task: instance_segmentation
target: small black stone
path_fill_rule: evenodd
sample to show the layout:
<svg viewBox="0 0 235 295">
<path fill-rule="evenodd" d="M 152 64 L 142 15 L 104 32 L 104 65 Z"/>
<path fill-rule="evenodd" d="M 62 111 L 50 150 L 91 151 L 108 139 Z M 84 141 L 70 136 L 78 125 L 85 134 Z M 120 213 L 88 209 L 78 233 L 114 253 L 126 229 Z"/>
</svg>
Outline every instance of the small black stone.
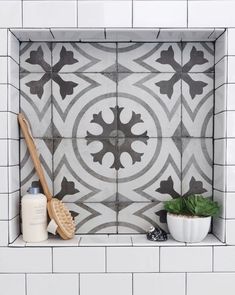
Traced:
<svg viewBox="0 0 235 295">
<path fill-rule="evenodd" d="M 156 227 L 157 228 L 151 227 L 147 233 L 147 239 L 151 241 L 166 241 L 168 239 L 167 234 L 165 231 L 160 228 Z"/>
</svg>

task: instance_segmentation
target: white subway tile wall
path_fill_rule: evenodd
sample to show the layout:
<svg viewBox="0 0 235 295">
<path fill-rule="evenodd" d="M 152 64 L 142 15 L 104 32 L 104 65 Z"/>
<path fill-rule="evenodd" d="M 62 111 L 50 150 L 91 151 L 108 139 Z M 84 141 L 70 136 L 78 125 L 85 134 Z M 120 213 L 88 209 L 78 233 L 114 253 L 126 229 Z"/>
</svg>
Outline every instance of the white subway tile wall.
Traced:
<svg viewBox="0 0 235 295">
<path fill-rule="evenodd" d="M 233 12 L 235 9 L 235 1 L 215 1 L 211 0 L 207 1 L 196 1 L 188 0 L 188 26 L 191 27 L 212 27 L 210 26 L 217 27 L 235 27 L 235 20 Z"/>
<path fill-rule="evenodd" d="M 53 269 L 55 273 L 61 273 L 66 272 L 71 273 L 88 272 L 86 273 L 93 272 L 105 272 L 106 265 L 105 264 L 105 247 L 79 248 L 72 248 L 66 247 L 68 248 L 58 248 L 54 249 L 53 254 Z"/>
<path fill-rule="evenodd" d="M 184 247 L 186 248 L 178 247 L 164 247 L 160 249 L 160 271 L 163 272 L 208 272 L 212 271 L 212 247 Z"/>
<path fill-rule="evenodd" d="M 132 23 L 132 1 L 78 1 L 78 27 L 96 28 L 101 27 L 131 27 Z"/>
<path fill-rule="evenodd" d="M 128 248 L 122 247 L 112 247 L 114 248 L 109 247 L 107 250 L 107 271 L 110 272 L 159 272 L 159 247 L 133 247 L 135 248 L 129 247 Z"/>
<path fill-rule="evenodd" d="M 214 295 L 222 295 L 220 294 L 233 295 L 234 293 L 234 286 L 235 274 L 231 273 L 191 273 L 187 274 L 187 285 L 186 294 L 189 295 L 199 295 L 203 288 L 203 293 L 201 294 Z"/>
<path fill-rule="evenodd" d="M 212 269 L 216 272 L 235 271 L 235 247 L 229 246 L 227 247 L 214 247 L 214 269 Z"/>
<path fill-rule="evenodd" d="M 28 274 L 27 277 L 27 290 L 28 294 L 33 295 L 51 294 L 62 295 L 66 294 L 73 295 L 78 295 L 79 293 L 79 276 L 76 274 L 69 274 L 65 275 L 59 274 Z"/>
<path fill-rule="evenodd" d="M 187 1 L 133 1 L 133 26 L 136 27 L 187 27 Z"/>
<path fill-rule="evenodd" d="M 22 27 L 22 1 L 1 1 L 0 4 L 0 26 L 1 28 L 18 27 Z"/>
<path fill-rule="evenodd" d="M 0 246 L 6 246 L 17 238 L 20 232 L 19 203 L 19 195 L 16 195 L 16 191 L 19 190 L 19 136 L 16 112 L 17 113 L 19 109 L 19 91 L 15 87 L 19 87 L 19 68 L 18 64 L 19 60 L 19 42 L 13 34 L 9 30 L 1 29 L 0 32 L 0 88 L 1 92 L 0 109 L 0 120 L 1 124 L 0 129 L 0 180 L 0 228 Z M 17 1 L 1 1 L 0 5 L 0 15 L 1 15 L 0 26 L 3 26 L 1 22 L 6 21 L 6 15 L 2 16 L 1 14 L 6 13 L 11 12 L 11 18 L 8 14 L 8 21 L 16 21 L 17 17 L 14 14 L 21 3 L 14 3 Z M 9 294 L 12 293 L 10 286 L 9 288 Z M 8 194 L 12 192 L 14 194 Z"/>
<path fill-rule="evenodd" d="M 80 277 L 80 294 L 87 295 L 99 294 L 106 295 L 121 295 L 119 294 L 126 295 L 132 295 L 132 274 L 130 273 L 128 274 L 81 274 Z"/>
<path fill-rule="evenodd" d="M 26 290 L 25 285 L 25 274 L 0 274 L 0 281 L 1 291 L 8 295 L 25 295 Z"/>
<path fill-rule="evenodd" d="M 77 1 L 42 1 L 44 2 L 38 1 L 23 1 L 23 27 L 30 27 L 28 28 L 37 27 L 77 27 Z"/>
<path fill-rule="evenodd" d="M 227 219 L 226 222 L 226 243 L 229 245 L 235 245 L 235 219 Z"/>
<path fill-rule="evenodd" d="M 6 247 L 0 249 L 0 273 L 48 273 L 52 272 L 52 250 L 49 248 L 14 248 Z"/>
<path fill-rule="evenodd" d="M 156 294 L 172 295 L 173 294 L 177 295 L 181 295 L 185 294 L 185 283 L 186 275 L 183 273 L 167 273 L 151 274 L 141 273 L 139 274 L 134 274 L 133 279 L 133 287 L 134 293 L 135 295 L 152 294 L 156 291 Z"/>
</svg>

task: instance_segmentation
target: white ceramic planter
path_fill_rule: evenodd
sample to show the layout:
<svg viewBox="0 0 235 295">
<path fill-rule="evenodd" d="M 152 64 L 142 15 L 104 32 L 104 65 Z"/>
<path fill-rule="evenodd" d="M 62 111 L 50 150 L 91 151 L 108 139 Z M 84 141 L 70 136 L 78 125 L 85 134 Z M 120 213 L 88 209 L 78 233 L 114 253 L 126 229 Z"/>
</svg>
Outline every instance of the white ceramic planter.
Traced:
<svg viewBox="0 0 235 295">
<path fill-rule="evenodd" d="M 168 213 L 167 214 L 167 222 L 169 231 L 173 238 L 178 241 L 183 242 L 194 243 L 201 242 L 207 235 L 209 231 L 211 222 L 211 217 L 193 217 L 181 216 Z"/>
</svg>

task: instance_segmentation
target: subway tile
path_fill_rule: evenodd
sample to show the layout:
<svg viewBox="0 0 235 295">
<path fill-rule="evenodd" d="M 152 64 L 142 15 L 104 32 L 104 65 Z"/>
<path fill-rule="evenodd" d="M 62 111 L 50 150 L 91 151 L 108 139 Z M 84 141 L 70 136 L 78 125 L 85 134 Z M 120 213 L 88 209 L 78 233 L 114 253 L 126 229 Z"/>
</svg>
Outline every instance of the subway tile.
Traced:
<svg viewBox="0 0 235 295">
<path fill-rule="evenodd" d="M 14 34 L 21 42 L 36 41 L 41 41 L 39 42 L 47 41 L 47 42 L 51 41 L 55 41 L 51 32 L 49 29 L 44 29 L 42 28 L 38 29 L 34 28 L 36 29 L 31 28 L 33 29 L 23 29 L 25 30 L 15 29 L 11 30 Z"/>
<path fill-rule="evenodd" d="M 107 248 L 107 271 L 110 272 L 159 272 L 159 247 L 141 247 L 135 248 L 119 247 L 121 248 L 115 247 L 111 248 Z"/>
<path fill-rule="evenodd" d="M 7 120 L 8 116 L 7 112 L 0 112 L 0 123 L 1 121 L 0 130 L 0 137 L 1 139 L 5 139 L 8 137 L 7 126 L 8 128 L 7 124 Z"/>
<path fill-rule="evenodd" d="M 160 254 L 160 272 L 198 272 L 202 271 L 204 272 L 208 271 L 212 271 L 212 247 L 161 247 Z"/>
<path fill-rule="evenodd" d="M 215 63 L 216 63 L 222 58 L 226 55 L 227 55 L 227 31 L 225 32 L 216 40 L 215 45 Z"/>
<path fill-rule="evenodd" d="M 214 41 L 218 38 L 224 33 L 225 29 L 223 28 L 216 28 L 208 37 L 209 40 Z M 204 28 L 197 28 L 196 31 L 205 30 Z M 212 27 L 211 29 L 213 29 Z"/>
<path fill-rule="evenodd" d="M 13 59 L 9 57 L 8 60 L 8 83 L 9 83 L 18 89 L 19 89 L 19 66 Z"/>
<path fill-rule="evenodd" d="M 19 162 L 19 140 L 8 140 L 8 147 L 9 151 L 8 149 L 9 157 L 9 165 L 17 165 L 21 164 Z"/>
<path fill-rule="evenodd" d="M 14 139 L 18 140 L 19 138 L 19 127 L 18 122 L 17 115 L 9 112 L 8 115 L 8 138 L 10 139 Z"/>
<path fill-rule="evenodd" d="M 214 140 L 214 162 L 215 164 L 226 165 L 226 147 L 226 139 L 220 139 L 218 140 Z"/>
<path fill-rule="evenodd" d="M 132 1 L 78 1 L 78 27 L 97 27 L 95 28 L 102 27 L 131 27 L 132 17 Z"/>
<path fill-rule="evenodd" d="M 226 220 L 226 243 L 229 245 L 235 245 L 235 219 L 230 219 L 232 220 Z"/>
<path fill-rule="evenodd" d="M 66 240 L 61 239 L 58 235 L 54 236 L 55 235 L 49 235 L 49 239 L 41 242 L 28 242 L 26 243 L 26 247 L 77 247 L 79 244 L 81 238 L 77 235 L 75 235 L 72 239 Z"/>
<path fill-rule="evenodd" d="M 0 246 L 7 246 L 8 244 L 8 221 L 0 221 Z"/>
<path fill-rule="evenodd" d="M 235 137 L 235 127 L 234 129 L 235 123 L 235 111 L 228 111 L 227 114 L 227 137 Z"/>
<path fill-rule="evenodd" d="M 227 110 L 235 110 L 235 84 L 227 84 Z"/>
<path fill-rule="evenodd" d="M 24 295 L 26 294 L 25 285 L 25 274 L 0 274 L 0 282 L 1 290 L 2 290 L 4 294 L 11 295 Z"/>
<path fill-rule="evenodd" d="M 20 234 L 20 217 L 19 215 L 15 217 L 9 221 L 9 243 L 12 243 L 13 241 L 17 239 L 17 238 Z"/>
<path fill-rule="evenodd" d="M 81 29 L 69 29 L 65 31 L 66 30 L 60 29 L 53 29 L 51 30 L 53 34 L 55 40 L 59 42 L 61 41 L 65 42 L 66 41 L 72 42 L 73 41 L 77 42 L 78 40 L 85 41 L 103 41 L 105 40 L 104 29 L 100 28 L 96 29 L 97 28 L 91 29 L 83 29 L 79 28 Z M 106 40 L 108 40 L 108 39 L 106 36 Z"/>
<path fill-rule="evenodd" d="M 13 243 L 9 244 L 10 247 L 22 247 L 20 248 L 25 247 L 26 247 L 26 243 L 23 239 L 21 234 Z"/>
<path fill-rule="evenodd" d="M 215 114 L 219 113 L 220 112 L 225 111 L 227 107 L 227 92 L 228 84 L 224 84 L 215 90 L 215 98 L 214 102 Z"/>
<path fill-rule="evenodd" d="M 108 295 L 112 294 L 113 295 L 132 295 L 132 275 L 130 274 L 81 274 L 80 277 L 80 294 L 83 295 L 92 295 L 97 294 Z"/>
<path fill-rule="evenodd" d="M 221 242 L 225 242 L 225 219 L 219 217 L 215 217 L 214 219 L 213 217 L 213 233 Z"/>
<path fill-rule="evenodd" d="M 193 37 L 194 33 L 193 31 L 191 34 L 186 30 L 170 29 L 164 28 L 160 30 L 158 31 L 160 32 L 156 32 L 157 34 L 157 38 L 156 36 L 157 41 L 164 42 L 170 42 L 168 41 L 174 42 L 178 42 L 186 40 L 191 41 Z M 195 38 L 196 40 L 196 35 Z"/>
<path fill-rule="evenodd" d="M 217 88 L 223 84 L 227 82 L 227 62 L 228 58 L 229 57 L 225 56 L 215 65 L 215 88 Z"/>
<path fill-rule="evenodd" d="M 8 34 L 8 56 L 12 57 L 18 64 L 19 62 L 19 42 L 17 38 L 10 32 L 12 31 L 9 31 Z"/>
<path fill-rule="evenodd" d="M 21 27 L 22 25 L 22 1 L 1 1 L 0 18 L 0 27 Z"/>
<path fill-rule="evenodd" d="M 226 166 L 214 165 L 213 173 L 214 181 L 214 188 L 221 191 L 225 191 L 226 187 Z"/>
<path fill-rule="evenodd" d="M 7 90 L 8 86 L 6 85 L 0 85 L 0 111 L 7 111 L 8 105 L 8 97 Z"/>
<path fill-rule="evenodd" d="M 228 56 L 228 83 L 235 83 L 235 56 Z"/>
<path fill-rule="evenodd" d="M 142 273 L 140 274 L 134 273 L 133 278 L 133 285 L 134 295 L 153 294 L 157 291 L 158 294 L 170 295 L 174 294 L 175 295 L 180 295 L 185 294 L 185 274 L 181 273 L 170 273 L 148 274 Z"/>
<path fill-rule="evenodd" d="M 17 216 L 18 214 L 19 216 L 20 204 L 20 193 L 21 192 L 17 191 L 16 192 L 9 194 L 9 219 L 11 219 Z"/>
<path fill-rule="evenodd" d="M 23 1 L 23 10 L 24 14 L 23 19 L 23 27 L 77 27 L 77 12 L 76 1 Z"/>
<path fill-rule="evenodd" d="M 190 273 L 188 274 L 187 275 L 187 295 L 197 295 L 201 293 L 203 288 L 203 294 L 212 295 L 219 295 L 223 294 L 230 295 L 234 295 L 234 286 L 235 274 L 231 273 Z"/>
<path fill-rule="evenodd" d="M 10 193 L 19 190 L 20 186 L 19 179 L 19 167 L 18 165 L 16 166 L 12 166 L 8 168 L 9 170 L 9 191 Z"/>
<path fill-rule="evenodd" d="M 218 272 L 235 271 L 235 247 L 231 246 L 226 246 L 222 247 L 214 247 L 214 267 L 213 271 Z"/>
<path fill-rule="evenodd" d="M 235 9 L 235 1 L 214 1 L 208 0 L 210 1 L 188 1 L 188 26 L 191 27 L 235 27 L 235 21 L 233 12 Z"/>
<path fill-rule="evenodd" d="M 8 218 L 8 195 L 6 194 L 0 194 L 0 220 L 7 220 Z"/>
<path fill-rule="evenodd" d="M 133 246 L 143 247 L 164 246 L 185 246 L 185 243 L 181 242 L 179 242 L 173 239 L 171 235 L 168 235 L 168 239 L 165 241 L 164 242 L 162 241 L 156 242 L 158 241 L 149 241 L 146 236 L 146 234 L 135 234 L 137 235 L 132 235 L 131 237 L 133 244 Z"/>
<path fill-rule="evenodd" d="M 106 38 L 107 40 L 116 42 L 119 41 L 119 42 L 126 41 L 131 42 L 129 41 L 136 42 L 134 41 L 143 42 L 147 42 L 152 41 L 156 42 L 156 37 L 158 33 L 159 30 L 157 29 L 140 29 L 136 30 L 130 29 L 107 29 L 106 32 Z M 171 40 L 168 36 L 168 41 Z"/>
<path fill-rule="evenodd" d="M 187 27 L 187 1 L 133 1 L 133 26 L 136 27 Z"/>
<path fill-rule="evenodd" d="M 228 28 L 228 55 L 235 55 L 235 29 L 233 28 Z"/>
<path fill-rule="evenodd" d="M 1 178 L 0 185 L 0 193 L 8 193 L 8 168 L 6 167 L 0 167 L 0 180 Z"/>
<path fill-rule="evenodd" d="M 220 206 L 220 208 L 219 217 L 226 218 L 226 202 L 227 200 L 226 201 L 227 196 L 226 198 L 226 194 L 227 193 L 223 192 L 217 190 L 214 190 L 213 193 L 213 200 L 217 202 Z"/>
<path fill-rule="evenodd" d="M 226 193 L 226 218 L 231 219 L 235 219 L 235 193 Z"/>
<path fill-rule="evenodd" d="M 8 164 L 8 143 L 7 139 L 3 139 L 1 140 L 0 141 L 0 166 L 7 166 Z"/>
<path fill-rule="evenodd" d="M 16 88 L 11 85 L 8 85 L 8 111 L 14 112 L 15 113 L 19 113 L 19 89 Z"/>
<path fill-rule="evenodd" d="M 8 30 L 6 29 L 0 29 L 0 41 L 1 39 L 0 46 L 0 55 L 2 56 L 6 55 L 5 56 L 7 55 L 8 39 Z"/>
<path fill-rule="evenodd" d="M 70 273 L 76 272 L 74 273 L 81 272 L 105 272 L 105 247 L 98 247 L 90 248 L 92 247 L 76 248 L 67 248 L 55 248 L 53 254 L 53 269 L 55 273 L 59 273 L 59 272 L 63 273 L 72 272 Z"/>
<path fill-rule="evenodd" d="M 0 262 L 1 260 L 0 268 L 0 272 L 9 273 L 33 273 L 52 272 L 52 259 L 51 255 L 52 253 L 50 248 L 39 248 L 35 249 L 31 248 L 1 248 L 0 255 Z"/>
<path fill-rule="evenodd" d="M 27 294 L 30 295 L 48 295 L 52 294 L 61 295 L 67 294 L 71 295 L 75 295 L 79 294 L 79 278 L 77 274 L 27 274 Z"/>
<path fill-rule="evenodd" d="M 214 117 L 214 137 L 215 139 L 224 138 L 226 137 L 226 122 L 227 112 L 221 112 L 223 113 L 216 114 Z"/>
<path fill-rule="evenodd" d="M 234 154 L 235 148 L 235 139 L 233 138 L 228 138 L 226 141 L 226 146 L 227 152 L 226 150 L 227 158 L 227 164 L 230 165 L 234 165 L 235 163 L 235 152 Z"/>
<path fill-rule="evenodd" d="M 197 243 L 186 243 L 187 246 L 191 247 L 198 246 L 196 247 L 205 246 L 215 246 L 220 245 L 220 246 L 224 244 L 216 237 L 212 234 L 208 234 L 201 242 Z"/>
<path fill-rule="evenodd" d="M 0 83 L 7 83 L 8 81 L 7 66 L 8 68 L 7 64 L 8 58 L 6 57 L 0 57 Z"/>
<path fill-rule="evenodd" d="M 206 28 L 208 29 L 202 28 L 204 29 L 189 29 L 191 30 L 185 29 L 181 29 L 178 31 L 182 32 L 182 41 L 186 41 L 184 42 L 191 41 L 207 41 L 209 40 L 214 41 L 214 38 L 218 38 L 221 34 L 222 33 L 220 30 L 214 31 L 212 31 L 212 28 Z M 165 40 L 168 41 L 170 40 Z"/>
<path fill-rule="evenodd" d="M 130 236 L 121 235 L 117 235 L 116 234 L 112 235 L 84 235 L 81 237 L 81 241 L 79 244 L 79 246 L 123 246 L 132 246 L 131 240 Z"/>
</svg>

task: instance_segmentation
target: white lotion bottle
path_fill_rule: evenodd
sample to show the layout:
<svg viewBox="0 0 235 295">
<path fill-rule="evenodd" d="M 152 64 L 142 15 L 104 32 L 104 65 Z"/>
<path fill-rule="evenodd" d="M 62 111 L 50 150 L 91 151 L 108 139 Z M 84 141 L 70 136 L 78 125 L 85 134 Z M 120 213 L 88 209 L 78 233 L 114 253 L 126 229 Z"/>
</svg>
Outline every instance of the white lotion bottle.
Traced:
<svg viewBox="0 0 235 295">
<path fill-rule="evenodd" d="M 30 187 L 27 195 L 23 196 L 21 201 L 22 219 L 22 226 L 23 240 L 26 242 L 40 242 L 48 239 L 47 224 L 47 200 L 45 195 L 41 194 L 38 187 Z"/>
</svg>

